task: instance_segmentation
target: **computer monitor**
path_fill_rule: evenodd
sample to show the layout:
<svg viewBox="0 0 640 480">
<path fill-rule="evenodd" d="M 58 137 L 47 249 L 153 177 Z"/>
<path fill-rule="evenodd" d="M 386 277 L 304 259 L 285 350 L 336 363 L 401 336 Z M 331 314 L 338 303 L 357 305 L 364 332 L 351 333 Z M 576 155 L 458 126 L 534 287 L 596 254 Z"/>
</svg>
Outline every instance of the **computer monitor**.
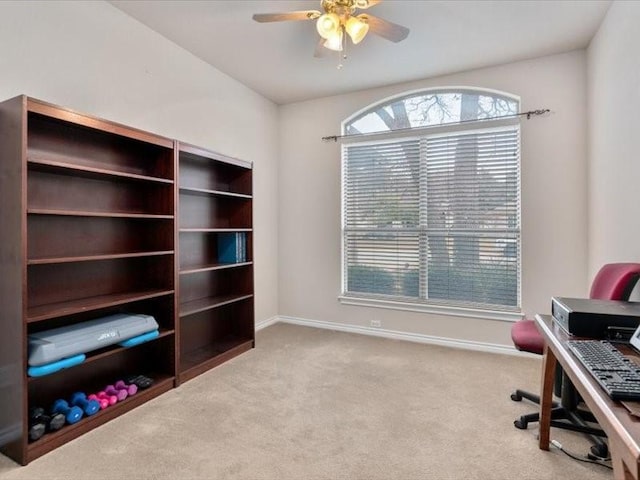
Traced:
<svg viewBox="0 0 640 480">
<path fill-rule="evenodd" d="M 630 339 L 630 343 L 636 350 L 640 352 L 640 326 L 637 326 L 639 327 L 635 330 Z"/>
</svg>

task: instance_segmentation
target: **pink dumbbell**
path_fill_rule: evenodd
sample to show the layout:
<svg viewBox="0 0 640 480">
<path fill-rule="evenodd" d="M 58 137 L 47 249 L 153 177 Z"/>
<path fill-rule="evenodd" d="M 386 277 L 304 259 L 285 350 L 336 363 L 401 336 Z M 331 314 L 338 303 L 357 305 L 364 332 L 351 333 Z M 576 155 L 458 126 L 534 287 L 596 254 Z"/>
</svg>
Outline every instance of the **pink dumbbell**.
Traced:
<svg viewBox="0 0 640 480">
<path fill-rule="evenodd" d="M 95 400 L 99 402 L 101 410 L 102 409 L 106 409 L 109 405 L 109 401 L 106 397 L 100 398 L 94 394 L 92 394 L 88 396 L 89 401 L 90 400 Z"/>
<path fill-rule="evenodd" d="M 126 390 L 129 396 L 131 396 L 137 393 L 138 389 L 138 388 L 135 384 L 131 384 L 127 385 L 124 381 L 120 380 L 115 383 L 115 388 L 118 390 Z"/>
<path fill-rule="evenodd" d="M 113 385 L 108 385 L 105 389 L 106 394 L 114 396 L 116 396 L 118 401 L 122 401 L 126 399 L 128 395 L 127 391 L 123 389 L 120 390 L 116 389 Z"/>
<path fill-rule="evenodd" d="M 100 391 L 97 395 L 98 399 L 105 399 L 108 401 L 109 405 L 113 405 L 118 402 L 118 397 L 114 395 L 110 395 L 108 394 L 104 391 Z"/>
</svg>

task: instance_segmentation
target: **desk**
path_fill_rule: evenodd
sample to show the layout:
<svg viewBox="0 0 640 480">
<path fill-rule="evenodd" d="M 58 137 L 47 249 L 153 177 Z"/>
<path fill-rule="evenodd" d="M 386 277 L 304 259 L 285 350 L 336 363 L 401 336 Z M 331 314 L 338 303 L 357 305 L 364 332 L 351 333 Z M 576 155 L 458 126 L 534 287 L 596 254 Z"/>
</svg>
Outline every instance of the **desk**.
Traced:
<svg viewBox="0 0 640 480">
<path fill-rule="evenodd" d="M 566 341 L 570 339 L 569 335 L 553 323 L 549 315 L 536 315 L 535 322 L 545 341 L 540 409 L 540 422 L 539 449 L 549 450 L 552 398 L 556 364 L 560 364 L 573 383 L 585 403 L 596 418 L 608 437 L 615 479 L 631 479 L 640 480 L 640 418 L 632 417 L 621 403 L 612 400 L 566 347 Z M 632 354 L 630 350 L 622 353 Z"/>
</svg>

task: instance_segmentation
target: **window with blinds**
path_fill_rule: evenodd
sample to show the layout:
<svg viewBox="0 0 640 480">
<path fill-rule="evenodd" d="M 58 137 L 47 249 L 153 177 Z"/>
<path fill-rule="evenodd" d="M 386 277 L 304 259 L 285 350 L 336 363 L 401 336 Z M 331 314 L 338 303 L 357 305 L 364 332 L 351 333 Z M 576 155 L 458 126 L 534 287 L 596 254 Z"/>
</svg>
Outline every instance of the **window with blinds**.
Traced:
<svg viewBox="0 0 640 480">
<path fill-rule="evenodd" d="M 396 301 L 434 303 L 456 306 L 511 310 L 519 308 L 520 206 L 520 167 L 519 126 L 468 131 L 345 145 L 343 149 L 343 288 L 345 296 L 390 298 Z"/>
</svg>

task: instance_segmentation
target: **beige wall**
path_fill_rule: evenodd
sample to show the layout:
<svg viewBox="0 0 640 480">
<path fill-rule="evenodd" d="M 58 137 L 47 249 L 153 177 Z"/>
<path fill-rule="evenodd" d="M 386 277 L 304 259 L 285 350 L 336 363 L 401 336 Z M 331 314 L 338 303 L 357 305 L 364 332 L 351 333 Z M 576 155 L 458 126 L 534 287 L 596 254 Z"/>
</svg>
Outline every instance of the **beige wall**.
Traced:
<svg viewBox="0 0 640 480">
<path fill-rule="evenodd" d="M 340 144 L 323 142 L 320 137 L 339 133 L 340 122 L 355 112 L 380 99 L 413 89 L 446 86 L 469 86 L 499 90 L 520 96 L 523 110 L 549 108 L 553 113 L 547 117 L 522 121 L 522 304 L 525 313 L 548 312 L 552 295 L 581 296 L 587 295 L 586 91 L 586 56 L 584 50 L 421 81 L 287 105 L 280 108 L 280 134 L 281 154 L 279 170 L 280 315 L 368 327 L 373 319 L 382 321 L 382 328 L 425 335 L 505 345 L 510 345 L 510 322 L 416 313 L 376 308 L 341 305 L 337 298 L 340 292 Z"/>
<path fill-rule="evenodd" d="M 606 17 L 588 48 L 589 166 L 589 272 L 592 276 L 602 264 L 615 261 L 640 262 L 640 217 L 638 213 L 640 172 L 640 2 L 628 2 L 618 1 L 613 3 Z"/>
<path fill-rule="evenodd" d="M 261 321 L 277 314 L 277 279 L 278 261 L 277 238 L 277 175 L 278 125 L 277 106 L 159 35 L 105 2 L 0 2 L 0 99 L 26 94 L 49 102 L 212 149 L 221 153 L 254 162 L 254 222 L 255 232 L 256 320 Z"/>
<path fill-rule="evenodd" d="M 446 86 L 472 86 L 504 91 L 521 96 L 523 109 L 550 108 L 554 114 L 522 123 L 523 237 L 522 300 L 524 313 L 547 311 L 551 295 L 586 295 L 590 277 L 606 261 L 640 261 L 640 222 L 634 221 L 635 187 L 640 163 L 633 158 L 639 147 L 634 120 L 640 109 L 640 69 L 635 48 L 640 42 L 640 3 L 615 2 L 587 53 L 580 51 L 279 107 L 130 18 L 105 2 L 0 2 L 0 99 L 23 93 L 87 113 L 166 135 L 255 162 L 255 201 L 257 322 L 278 315 L 369 327 L 371 320 L 380 320 L 384 329 L 508 345 L 510 323 L 341 305 L 336 298 L 340 292 L 340 144 L 320 142 L 323 135 L 337 134 L 342 119 L 380 99 L 413 89 Z M 590 149 L 588 196 L 586 146 Z M 589 81 L 589 108 L 587 112 L 587 77 Z M 587 141 L 587 113 L 590 121 Z"/>
</svg>

